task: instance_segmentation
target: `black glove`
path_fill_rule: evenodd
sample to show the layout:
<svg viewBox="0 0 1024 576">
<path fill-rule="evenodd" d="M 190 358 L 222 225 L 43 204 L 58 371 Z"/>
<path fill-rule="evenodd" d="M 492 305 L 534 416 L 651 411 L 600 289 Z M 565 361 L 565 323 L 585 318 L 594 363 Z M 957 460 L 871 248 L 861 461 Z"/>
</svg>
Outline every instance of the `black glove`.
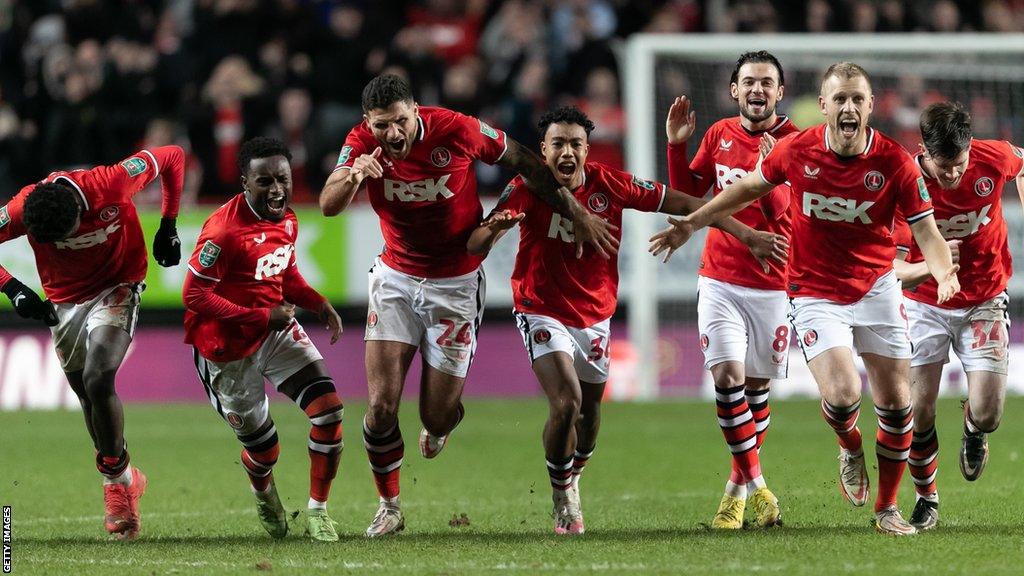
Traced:
<svg viewBox="0 0 1024 576">
<path fill-rule="evenodd" d="M 162 218 L 160 226 L 154 237 L 153 246 L 153 255 L 158 264 L 164 267 L 169 267 L 178 265 L 181 259 L 181 244 L 176 229 L 176 222 L 175 218 Z"/>
<path fill-rule="evenodd" d="M 11 301 L 18 315 L 24 318 L 30 318 L 43 321 L 49 326 L 54 326 L 58 324 L 58 319 L 52 303 L 40 299 L 34 291 L 16 279 L 12 278 L 4 286 L 2 291 Z"/>
</svg>

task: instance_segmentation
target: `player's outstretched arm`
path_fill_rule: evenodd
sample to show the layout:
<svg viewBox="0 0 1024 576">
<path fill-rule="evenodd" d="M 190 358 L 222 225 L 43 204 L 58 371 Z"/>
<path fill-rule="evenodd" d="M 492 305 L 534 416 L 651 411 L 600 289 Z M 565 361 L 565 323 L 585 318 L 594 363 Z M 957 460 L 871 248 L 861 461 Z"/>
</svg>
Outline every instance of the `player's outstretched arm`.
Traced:
<svg viewBox="0 0 1024 576">
<path fill-rule="evenodd" d="M 180 200 L 184 184 L 185 166 L 185 153 L 180 146 L 170 145 L 155 148 L 150 151 L 159 166 L 159 176 L 161 180 L 161 220 L 159 228 L 154 237 L 152 248 L 153 257 L 160 266 L 169 267 L 178 265 L 181 260 L 181 243 L 176 228 L 176 220 L 179 210 Z"/>
<path fill-rule="evenodd" d="M 486 255 L 497 242 L 506 232 L 517 224 L 525 217 L 525 213 L 518 213 L 508 210 L 501 210 L 493 213 L 481 223 L 479 227 L 472 233 L 467 243 L 467 251 L 474 255 Z"/>
<path fill-rule="evenodd" d="M 923 261 L 912 263 L 906 261 L 908 253 L 904 250 L 898 250 L 897 255 L 893 262 L 893 267 L 897 277 L 901 282 L 904 289 L 913 289 L 930 278 L 931 276 L 927 263 Z M 953 264 L 959 264 L 959 248 L 962 240 L 948 240 L 947 244 L 950 250 Z"/>
<path fill-rule="evenodd" d="M 587 211 L 573 196 L 569 190 L 559 185 L 555 178 L 536 154 L 513 139 L 506 137 L 507 148 L 497 164 L 517 172 L 522 176 L 531 192 L 553 207 L 558 212 L 572 221 L 578 259 L 582 255 L 584 246 L 589 244 L 605 259 L 618 252 L 619 240 L 612 234 L 617 227 Z"/>
<path fill-rule="evenodd" d="M 379 146 L 369 154 L 363 154 L 356 158 L 351 167 L 343 166 L 337 167 L 328 178 L 319 196 L 319 202 L 323 216 L 336 216 L 348 207 L 365 178 L 379 178 L 383 176 L 383 169 L 379 161 L 382 150 Z"/>
<path fill-rule="evenodd" d="M 684 218 L 696 231 L 737 212 L 752 202 L 769 193 L 773 187 L 755 170 L 740 180 L 729 185 L 719 194 L 700 208 Z"/>
<path fill-rule="evenodd" d="M 789 243 L 785 236 L 768 232 L 755 230 L 730 216 L 710 225 L 735 237 L 749 248 L 766 273 L 770 270 L 767 260 L 772 259 L 783 265 L 787 263 Z M 681 215 L 691 214 L 707 203 L 705 200 L 693 197 L 677 190 L 666 188 L 666 195 L 661 211 L 666 214 Z M 669 249 L 663 260 L 667 262 L 671 255 L 683 242 L 674 245 L 673 238 L 679 239 L 674 233 L 675 225 L 652 237 L 650 250 L 655 256 Z"/>
<path fill-rule="evenodd" d="M 941 304 L 947 301 L 961 290 L 957 276 L 959 265 L 953 262 L 951 250 L 939 232 L 933 215 L 929 215 L 909 225 L 915 241 L 920 248 L 930 273 L 936 280 L 938 284 L 937 303 Z"/>
</svg>

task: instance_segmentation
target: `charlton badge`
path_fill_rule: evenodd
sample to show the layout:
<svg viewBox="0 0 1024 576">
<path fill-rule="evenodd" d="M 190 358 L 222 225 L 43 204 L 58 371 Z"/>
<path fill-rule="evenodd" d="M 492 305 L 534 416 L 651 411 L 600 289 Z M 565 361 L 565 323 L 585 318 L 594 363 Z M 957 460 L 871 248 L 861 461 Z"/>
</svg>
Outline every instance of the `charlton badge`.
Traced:
<svg viewBox="0 0 1024 576">
<path fill-rule="evenodd" d="M 244 427 L 244 421 L 240 415 L 233 412 L 229 412 L 225 415 L 225 419 L 232 428 L 238 430 Z"/>
<path fill-rule="evenodd" d="M 700 346 L 702 350 L 707 350 L 709 346 L 709 337 L 705 334 L 701 334 L 700 337 Z"/>
<path fill-rule="evenodd" d="M 815 330 L 808 330 L 804 335 L 803 339 L 804 345 L 808 347 L 812 346 L 816 343 L 818 338 Z"/>
<path fill-rule="evenodd" d="M 109 206 L 100 211 L 100 219 L 105 222 L 110 222 L 118 216 L 119 212 L 119 208 L 116 206 Z"/>
<path fill-rule="evenodd" d="M 535 332 L 533 336 L 534 342 L 538 344 L 542 344 L 551 340 L 551 336 L 550 332 L 546 329 L 542 329 Z"/>
<path fill-rule="evenodd" d="M 598 192 L 590 196 L 588 200 L 588 206 L 593 212 L 598 213 L 605 211 L 609 205 L 609 201 L 606 195 L 603 193 Z"/>
<path fill-rule="evenodd" d="M 437 167 L 442 168 L 447 167 L 451 160 L 451 154 L 447 148 L 443 147 L 436 147 L 431 152 L 430 156 L 431 162 Z"/>
<path fill-rule="evenodd" d="M 981 197 L 985 197 L 991 194 L 994 189 L 994 181 L 986 176 L 977 179 L 974 186 L 974 190 L 977 195 Z"/>
<path fill-rule="evenodd" d="M 864 184 L 867 189 L 873 192 L 877 192 L 884 186 L 885 178 L 881 172 L 872 170 L 865 174 L 864 179 Z"/>
<path fill-rule="evenodd" d="M 367 322 L 367 327 L 372 328 L 376 326 L 378 322 L 378 315 L 375 311 L 371 311 L 368 315 Z"/>
</svg>

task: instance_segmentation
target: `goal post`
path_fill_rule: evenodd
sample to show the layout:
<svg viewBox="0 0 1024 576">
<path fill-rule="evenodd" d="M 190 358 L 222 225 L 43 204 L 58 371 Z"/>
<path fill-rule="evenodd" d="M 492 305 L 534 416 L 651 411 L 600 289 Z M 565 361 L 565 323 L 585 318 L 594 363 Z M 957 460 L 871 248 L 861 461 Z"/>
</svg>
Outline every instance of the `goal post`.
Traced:
<svg viewBox="0 0 1024 576">
<path fill-rule="evenodd" d="M 936 100 L 955 99 L 965 103 L 973 114 L 975 137 L 1007 139 L 1021 145 L 1024 137 L 1024 34 L 863 34 L 685 35 L 640 34 L 629 37 L 621 54 L 625 105 L 627 114 L 626 155 L 627 169 L 639 176 L 668 182 L 664 120 L 673 98 L 684 93 L 690 97 L 697 116 L 697 130 L 689 142 L 687 155 L 691 158 L 706 129 L 715 121 L 739 113 L 728 93 L 730 73 L 740 53 L 765 49 L 779 58 L 785 70 L 785 97 L 778 107 L 802 129 L 825 121 L 816 107 L 821 73 L 833 62 L 848 60 L 862 65 L 871 76 L 876 102 L 871 124 L 909 147 L 916 147 L 917 117 L 923 107 Z M 649 236 L 665 224 L 664 215 L 627 212 L 623 249 L 628 266 L 624 267 L 629 337 L 636 363 L 634 386 L 641 400 L 668 395 L 689 396 L 699 394 L 705 377 L 696 328 L 696 275 L 704 236 L 695 237 L 665 265 L 646 253 Z M 1023 246 L 1024 221 L 1017 203 L 1009 203 L 1004 212 L 1010 226 L 1010 246 Z M 1010 295 L 1024 295 L 1024 253 L 1014 260 L 1020 273 L 1011 282 Z"/>
</svg>

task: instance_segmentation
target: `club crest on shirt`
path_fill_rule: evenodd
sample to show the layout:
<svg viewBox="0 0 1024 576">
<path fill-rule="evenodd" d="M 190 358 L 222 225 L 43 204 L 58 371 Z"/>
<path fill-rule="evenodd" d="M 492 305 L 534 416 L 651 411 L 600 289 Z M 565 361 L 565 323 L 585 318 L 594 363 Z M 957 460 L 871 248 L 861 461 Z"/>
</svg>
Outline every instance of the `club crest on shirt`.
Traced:
<svg viewBox="0 0 1024 576">
<path fill-rule="evenodd" d="M 125 169 L 129 177 L 134 177 L 146 171 L 147 167 L 146 161 L 139 157 L 134 156 L 121 162 L 120 166 Z"/>
<path fill-rule="evenodd" d="M 994 182 L 990 177 L 984 176 L 977 179 L 974 185 L 974 191 L 978 196 L 985 197 L 991 194 L 994 189 Z"/>
<path fill-rule="evenodd" d="M 632 176 L 632 183 L 643 188 L 651 191 L 655 190 L 655 186 L 653 182 L 646 180 L 640 178 L 636 176 Z"/>
<path fill-rule="evenodd" d="M 207 269 L 215 263 L 221 252 L 221 248 L 210 240 L 207 240 L 203 246 L 199 254 L 198 261 L 201 266 Z"/>
<path fill-rule="evenodd" d="M 431 162 L 437 167 L 442 168 L 447 167 L 451 160 L 451 154 L 447 148 L 443 147 L 436 147 L 431 152 L 430 156 Z"/>
<path fill-rule="evenodd" d="M 7 225 L 10 221 L 9 213 L 8 208 L 6 205 L 0 208 L 0 229 Z"/>
<path fill-rule="evenodd" d="M 864 177 L 864 184 L 867 189 L 873 192 L 877 192 L 884 186 L 885 178 L 881 172 L 873 170 L 866 173 Z"/>
<path fill-rule="evenodd" d="M 116 206 L 108 206 L 103 209 L 100 213 L 100 219 L 105 222 L 110 222 L 118 216 L 119 212 L 119 208 Z"/>
<path fill-rule="evenodd" d="M 609 205 L 609 201 L 607 197 L 604 193 L 598 192 L 590 196 L 588 200 L 588 207 L 594 212 L 599 213 L 605 211 Z"/>
<path fill-rule="evenodd" d="M 931 198 L 924 180 L 922 176 L 917 179 L 917 183 L 919 195 L 922 201 L 930 202 Z"/>
<path fill-rule="evenodd" d="M 486 123 L 479 119 L 480 131 L 481 133 L 490 138 L 497 140 L 498 138 L 498 132 L 493 128 Z"/>
</svg>

